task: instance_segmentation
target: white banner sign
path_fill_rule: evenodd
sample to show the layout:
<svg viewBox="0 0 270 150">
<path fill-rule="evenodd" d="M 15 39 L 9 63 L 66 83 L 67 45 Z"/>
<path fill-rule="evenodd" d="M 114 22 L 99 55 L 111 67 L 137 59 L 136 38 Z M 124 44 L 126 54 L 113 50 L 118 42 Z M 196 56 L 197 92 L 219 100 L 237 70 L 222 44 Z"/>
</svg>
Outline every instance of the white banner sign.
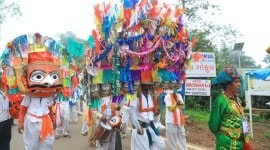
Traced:
<svg viewBox="0 0 270 150">
<path fill-rule="evenodd" d="M 203 96 L 210 96 L 211 82 L 210 80 L 193 79 L 187 79 L 185 83 L 185 95 Z"/>
<path fill-rule="evenodd" d="M 194 52 L 192 55 L 191 64 L 190 68 L 186 70 L 186 73 L 187 77 L 216 77 L 216 70 L 215 61 L 215 57 L 214 53 L 210 52 Z"/>
</svg>

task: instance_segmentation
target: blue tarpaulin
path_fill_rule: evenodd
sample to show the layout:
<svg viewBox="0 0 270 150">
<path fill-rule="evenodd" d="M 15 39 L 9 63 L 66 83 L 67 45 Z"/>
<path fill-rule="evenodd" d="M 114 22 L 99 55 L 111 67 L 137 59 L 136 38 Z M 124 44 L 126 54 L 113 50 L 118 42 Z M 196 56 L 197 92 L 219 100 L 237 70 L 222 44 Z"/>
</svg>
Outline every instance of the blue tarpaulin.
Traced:
<svg viewBox="0 0 270 150">
<path fill-rule="evenodd" d="M 264 80 L 270 80 L 270 68 L 266 68 L 268 69 L 262 69 L 249 72 L 249 73 L 255 77 L 256 78 Z"/>
</svg>

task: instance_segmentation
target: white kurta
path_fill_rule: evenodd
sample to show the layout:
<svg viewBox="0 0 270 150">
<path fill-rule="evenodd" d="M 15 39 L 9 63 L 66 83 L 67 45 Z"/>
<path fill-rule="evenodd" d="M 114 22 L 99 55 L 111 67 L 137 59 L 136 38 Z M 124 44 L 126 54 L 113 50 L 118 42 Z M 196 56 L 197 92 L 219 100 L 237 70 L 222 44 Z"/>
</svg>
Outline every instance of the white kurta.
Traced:
<svg viewBox="0 0 270 150">
<path fill-rule="evenodd" d="M 21 104 L 22 105 L 26 107 L 28 107 L 28 111 L 25 117 L 24 127 L 23 140 L 24 138 L 25 148 L 27 150 L 51 150 L 54 140 L 54 136 L 49 136 L 49 134 L 41 144 L 40 140 L 40 133 L 42 125 L 42 118 L 37 118 L 49 114 L 49 108 L 47 108 L 53 104 L 53 100 L 51 97 L 45 98 L 35 98 L 27 96 L 25 96 Z M 31 114 L 33 115 L 28 115 Z M 37 116 L 39 117 L 35 117 L 36 116 Z"/>
<path fill-rule="evenodd" d="M 104 140 L 105 141 L 101 143 L 101 142 L 97 140 L 96 146 L 97 148 L 97 150 L 115 150 L 115 146 L 116 140 L 115 136 L 116 132 L 114 129 L 111 134 Z M 103 116 L 104 114 L 107 118 L 108 119 L 112 116 L 111 101 L 111 96 L 106 96 L 108 97 L 103 97 L 101 98 L 102 104 L 101 106 L 104 105 L 106 105 L 106 110 L 104 110 Z M 102 109 L 100 106 L 99 111 L 100 112 L 102 112 Z M 116 113 L 117 115 L 117 112 Z M 99 121 L 98 122 L 99 124 Z"/>
<path fill-rule="evenodd" d="M 165 150 L 166 148 L 165 142 L 164 141 L 162 137 L 155 134 L 154 130 L 149 126 L 147 129 L 148 129 L 151 135 L 153 143 L 151 147 L 149 145 L 149 140 L 147 135 L 146 128 L 143 129 L 145 134 L 141 135 L 137 133 L 137 129 L 133 129 L 132 131 L 131 144 L 131 150 Z M 132 101 L 131 106 L 132 107 L 136 109 L 131 109 L 132 112 L 130 113 L 136 114 L 137 120 L 147 123 L 149 123 L 154 120 L 154 113 L 153 111 L 145 112 L 140 112 L 139 109 L 139 105 L 142 105 L 142 108 L 149 108 L 154 107 L 154 103 L 151 95 L 149 93 L 147 96 L 147 100 L 146 97 L 143 95 L 141 95 L 142 100 L 142 104 L 139 104 L 139 99 Z"/>
<path fill-rule="evenodd" d="M 178 119 L 177 125 L 175 125 L 174 120 L 174 113 L 167 108 L 170 106 L 172 106 L 172 102 L 170 96 L 170 94 L 167 94 L 164 99 L 164 100 L 166 107 L 166 120 L 165 118 L 166 125 L 166 136 L 171 150 L 185 150 L 187 149 L 186 142 L 185 128 L 181 125 L 180 120 L 181 120 L 180 115 L 180 111 L 177 107 L 176 111 Z M 180 94 L 177 94 L 181 101 L 183 102 L 183 100 Z M 172 92 L 167 92 L 170 93 Z"/>
</svg>

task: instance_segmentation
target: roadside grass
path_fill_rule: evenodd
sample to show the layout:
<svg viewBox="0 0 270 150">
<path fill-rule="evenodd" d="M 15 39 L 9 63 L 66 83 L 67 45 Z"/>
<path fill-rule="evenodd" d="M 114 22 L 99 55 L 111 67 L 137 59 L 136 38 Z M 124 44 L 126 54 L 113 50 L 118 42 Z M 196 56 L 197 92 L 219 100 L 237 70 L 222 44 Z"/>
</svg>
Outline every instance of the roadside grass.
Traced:
<svg viewBox="0 0 270 150">
<path fill-rule="evenodd" d="M 189 110 L 185 110 L 185 113 L 192 122 L 196 122 L 204 124 L 207 124 L 209 120 L 210 116 L 210 112 L 208 111 L 206 111 L 198 109 L 187 109 Z"/>
</svg>

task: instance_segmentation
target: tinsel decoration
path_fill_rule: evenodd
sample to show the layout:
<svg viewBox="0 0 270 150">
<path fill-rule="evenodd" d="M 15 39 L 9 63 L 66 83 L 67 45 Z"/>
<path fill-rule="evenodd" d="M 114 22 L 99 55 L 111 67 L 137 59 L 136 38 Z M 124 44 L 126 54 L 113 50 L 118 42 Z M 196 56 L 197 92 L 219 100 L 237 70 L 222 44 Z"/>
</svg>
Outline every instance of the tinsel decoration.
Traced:
<svg viewBox="0 0 270 150">
<path fill-rule="evenodd" d="M 119 64 L 118 66 L 119 62 L 118 49 L 118 45 L 116 44 L 114 44 L 114 48 L 113 61 L 114 65 L 112 66 L 114 66 L 113 77 L 113 94 L 114 96 L 118 95 L 118 87 L 117 82 L 119 82 L 118 77 L 118 68 Z"/>
</svg>

